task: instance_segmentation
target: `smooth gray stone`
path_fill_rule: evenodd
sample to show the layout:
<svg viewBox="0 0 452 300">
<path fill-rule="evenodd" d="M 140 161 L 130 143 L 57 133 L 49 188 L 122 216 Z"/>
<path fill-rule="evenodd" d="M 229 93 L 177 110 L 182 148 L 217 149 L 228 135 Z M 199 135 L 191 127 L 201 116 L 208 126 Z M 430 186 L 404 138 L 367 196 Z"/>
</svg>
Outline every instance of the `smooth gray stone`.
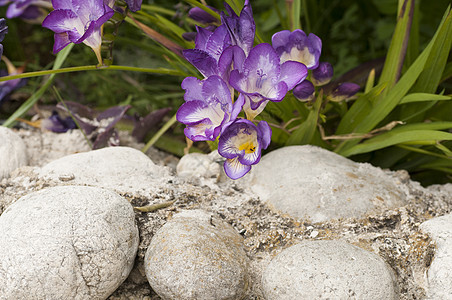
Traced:
<svg viewBox="0 0 452 300">
<path fill-rule="evenodd" d="M 369 212 L 405 205 L 406 196 L 400 188 L 401 184 L 380 169 L 365 163 L 357 163 L 334 153 L 318 147 L 306 145 L 307 146 L 291 146 L 278 149 L 267 154 L 261 159 L 260 163 L 253 167 L 249 184 L 253 192 L 275 209 L 296 218 L 307 218 L 314 222 L 320 222 L 334 219 L 352 217 L 358 218 Z"/>
<path fill-rule="evenodd" d="M 0 217 L 0 300 L 39 299 L 105 299 L 116 290 L 121 283 L 126 279 L 132 268 L 138 247 L 139 238 L 133 209 L 128 201 L 111 191 L 93 187 L 67 186 L 49 188 L 22 197 L 10 206 Z"/>
<path fill-rule="evenodd" d="M 342 241 L 324 240 L 317 241 L 304 241 L 284 250 L 272 260 L 264 271 L 262 281 L 264 295 L 267 300 L 319 299 L 398 299 L 397 289 L 392 272 L 381 258 L 374 254 Z"/>
<path fill-rule="evenodd" d="M 207 300 L 240 299 L 244 296 L 248 283 L 248 261 L 243 248 L 243 239 L 231 226 L 212 214 L 201 210 L 191 210 L 181 212 L 159 229 L 152 239 L 145 256 L 145 271 L 149 282 L 154 291 L 163 299 L 194 300 Z"/>
</svg>

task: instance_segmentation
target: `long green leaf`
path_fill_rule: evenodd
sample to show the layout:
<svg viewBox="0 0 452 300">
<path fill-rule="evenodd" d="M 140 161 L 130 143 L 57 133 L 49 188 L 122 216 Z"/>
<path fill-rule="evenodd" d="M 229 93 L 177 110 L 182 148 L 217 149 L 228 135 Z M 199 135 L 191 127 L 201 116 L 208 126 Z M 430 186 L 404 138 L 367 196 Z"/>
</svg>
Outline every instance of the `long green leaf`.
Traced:
<svg viewBox="0 0 452 300">
<path fill-rule="evenodd" d="M 392 111 L 411 88 L 416 81 L 423 70 L 429 57 L 431 51 L 439 34 L 444 27 L 448 27 L 451 21 L 450 8 L 448 8 L 436 33 L 428 45 L 393 88 L 389 89 L 387 95 L 383 97 L 381 96 L 377 99 L 371 111 L 361 108 L 370 105 L 364 101 L 356 101 L 348 112 L 344 117 L 339 125 L 337 134 L 356 133 L 366 133 L 370 131 Z M 342 154 L 348 148 L 352 147 L 357 144 L 360 140 L 352 140 L 341 144 L 341 147 L 336 148 L 335 152 Z M 361 119 L 363 121 L 356 122 L 357 119 Z M 363 116 L 363 110 L 367 115 Z"/>
<path fill-rule="evenodd" d="M 301 124 L 299 128 L 294 131 L 286 142 L 286 145 L 302 145 L 309 144 L 313 138 L 315 132 L 317 128 L 317 124 L 319 115 L 319 111 L 322 103 L 323 94 L 320 92 L 314 104 L 314 108 L 310 111 L 306 120 Z"/>
<path fill-rule="evenodd" d="M 411 93 L 402 98 L 399 104 L 403 104 L 415 102 L 430 101 L 443 101 L 452 100 L 452 96 L 447 96 L 434 94 L 426 93 Z"/>
<path fill-rule="evenodd" d="M 41 88 L 40 88 L 32 95 L 4 122 L 3 126 L 7 127 L 11 127 L 16 120 L 16 119 L 21 117 L 28 112 L 28 111 L 42 96 L 52 83 L 54 78 L 56 74 L 51 74 L 45 81 Z M 75 44 L 71 43 L 57 54 L 53 68 L 53 70 L 59 69 L 62 65 L 66 59 Z"/>
<path fill-rule="evenodd" d="M 447 132 L 442 131 L 430 130 L 411 130 L 409 131 L 395 132 L 391 131 L 378 136 L 368 140 L 361 144 L 353 146 L 342 153 L 341 154 L 345 156 L 349 156 L 373 151 L 394 145 L 400 144 L 408 142 L 425 141 L 431 141 L 432 144 L 437 141 L 442 140 L 452 140 L 452 134 Z"/>
<path fill-rule="evenodd" d="M 379 82 L 379 83 L 388 82 L 390 88 L 396 83 L 400 76 L 406 52 L 410 32 L 414 9 L 414 0 L 404 0 L 398 15 L 398 19 L 385 62 Z"/>
</svg>

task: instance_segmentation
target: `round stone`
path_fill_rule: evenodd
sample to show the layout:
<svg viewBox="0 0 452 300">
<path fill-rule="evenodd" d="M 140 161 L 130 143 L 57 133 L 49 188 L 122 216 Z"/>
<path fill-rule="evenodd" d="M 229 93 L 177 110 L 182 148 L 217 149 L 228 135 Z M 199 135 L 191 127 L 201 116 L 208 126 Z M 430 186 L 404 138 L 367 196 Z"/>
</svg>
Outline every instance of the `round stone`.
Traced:
<svg viewBox="0 0 452 300">
<path fill-rule="evenodd" d="M 433 260 L 428 270 L 426 278 L 427 278 L 428 286 L 427 293 L 428 299 L 448 299 L 451 297 L 452 277 L 452 213 L 444 216 L 433 218 L 421 224 L 421 229 L 431 235 L 437 246 L 437 249 Z"/>
<path fill-rule="evenodd" d="M 262 283 L 264 295 L 267 300 L 320 299 L 398 299 L 397 289 L 392 272 L 381 258 L 374 254 L 357 247 L 341 241 L 318 240 L 320 241 L 305 241 L 284 250 L 272 260 L 263 273 Z"/>
<path fill-rule="evenodd" d="M 132 268 L 138 247 L 139 238 L 133 210 L 129 202 L 112 191 L 92 187 L 67 186 L 49 188 L 24 196 L 11 205 L 0 217 L 0 299 L 7 299 L 87 299 L 105 299 L 116 290 L 121 283 L 126 279 Z"/>
<path fill-rule="evenodd" d="M 163 299 L 193 300 L 212 299 L 218 300 L 225 299 L 242 299 L 248 284 L 248 262 L 243 247 L 243 239 L 231 226 L 212 214 L 201 210 L 191 210 L 179 213 L 158 230 L 152 239 L 145 256 L 145 271 L 149 282 L 154 291 Z"/>
<path fill-rule="evenodd" d="M 111 189 L 122 194 L 132 194 L 139 193 L 147 195 L 163 182 L 167 181 L 169 177 L 169 171 L 164 167 L 154 164 L 150 158 L 140 151 L 136 149 L 128 147 L 108 147 L 97 150 L 69 155 L 53 161 L 41 168 L 40 175 L 45 179 L 67 184 L 76 185 L 87 185 Z"/>
<path fill-rule="evenodd" d="M 0 180 L 3 178 L 7 178 L 11 172 L 19 167 L 26 165 L 28 161 L 26 147 L 22 139 L 12 130 L 6 127 L 0 126 Z"/>
<path fill-rule="evenodd" d="M 259 164 L 253 167 L 249 184 L 253 192 L 277 210 L 297 218 L 308 218 L 314 222 L 320 222 L 332 219 L 353 217 L 358 219 L 367 213 L 374 212 L 387 208 L 404 206 L 406 196 L 400 188 L 401 183 L 389 176 L 381 169 L 365 163 L 357 163 L 327 150 L 318 147 L 306 145 L 308 146 L 291 146 L 278 149 L 269 153 L 262 158 Z"/>
</svg>

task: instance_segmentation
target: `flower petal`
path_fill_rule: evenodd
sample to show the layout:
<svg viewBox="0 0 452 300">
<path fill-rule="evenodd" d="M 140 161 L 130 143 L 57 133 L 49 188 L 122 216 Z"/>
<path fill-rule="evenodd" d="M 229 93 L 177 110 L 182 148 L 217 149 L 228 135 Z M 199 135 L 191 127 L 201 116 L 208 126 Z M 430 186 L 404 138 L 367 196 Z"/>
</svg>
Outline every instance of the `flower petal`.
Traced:
<svg viewBox="0 0 452 300">
<path fill-rule="evenodd" d="M 201 80 L 200 80 L 195 77 L 187 77 L 182 81 L 181 87 L 185 90 L 184 99 L 186 101 L 201 100 L 203 99 L 202 94 L 202 88 L 203 84 Z"/>
<path fill-rule="evenodd" d="M 217 74 L 218 72 L 218 68 L 217 61 L 210 55 L 206 51 L 197 49 L 186 49 L 188 50 L 183 50 L 183 54 L 186 59 L 201 72 L 202 75 L 206 77 Z"/>
<path fill-rule="evenodd" d="M 251 170 L 251 166 L 242 164 L 239 162 L 237 158 L 232 158 L 234 159 L 227 159 L 224 164 L 224 170 L 227 176 L 234 180 L 241 178 Z"/>
<path fill-rule="evenodd" d="M 61 33 L 65 32 L 70 31 L 77 27 L 78 18 L 76 14 L 72 10 L 66 9 L 60 9 L 50 12 L 49 14 L 42 23 L 42 26 L 51 30 L 57 33 Z"/>
<path fill-rule="evenodd" d="M 66 32 L 64 33 L 55 33 L 54 36 L 54 40 L 53 53 L 55 54 L 62 50 L 64 48 L 72 42 L 70 41 L 67 33 Z"/>
<path fill-rule="evenodd" d="M 281 76 L 280 80 L 285 82 L 287 84 L 288 90 L 292 90 L 295 86 L 306 78 L 308 74 L 308 70 L 306 66 L 304 64 L 294 61 L 287 61 L 281 65 Z"/>
</svg>

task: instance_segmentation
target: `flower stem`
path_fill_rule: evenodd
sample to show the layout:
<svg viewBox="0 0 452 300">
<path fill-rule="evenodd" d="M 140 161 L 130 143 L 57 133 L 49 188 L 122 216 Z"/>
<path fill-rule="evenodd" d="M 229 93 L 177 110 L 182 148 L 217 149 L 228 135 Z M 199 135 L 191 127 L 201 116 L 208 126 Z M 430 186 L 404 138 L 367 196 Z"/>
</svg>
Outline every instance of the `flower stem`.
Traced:
<svg viewBox="0 0 452 300">
<path fill-rule="evenodd" d="M 170 75 L 177 76 L 184 76 L 184 74 L 177 70 L 162 68 L 146 68 L 126 66 L 113 65 L 107 66 L 103 66 L 99 67 L 95 65 L 90 65 L 86 66 L 72 67 L 58 69 L 54 70 L 49 70 L 30 72 L 8 76 L 0 77 L 0 82 L 21 78 L 27 78 L 36 77 L 54 74 L 64 73 L 85 71 L 98 70 L 115 70 L 128 71 L 149 73 Z"/>
<path fill-rule="evenodd" d="M 142 152 L 146 153 L 149 149 L 150 147 L 154 145 L 157 141 L 172 125 L 176 123 L 176 113 L 169 121 L 165 123 L 163 127 L 151 138 L 142 150 Z"/>
</svg>

